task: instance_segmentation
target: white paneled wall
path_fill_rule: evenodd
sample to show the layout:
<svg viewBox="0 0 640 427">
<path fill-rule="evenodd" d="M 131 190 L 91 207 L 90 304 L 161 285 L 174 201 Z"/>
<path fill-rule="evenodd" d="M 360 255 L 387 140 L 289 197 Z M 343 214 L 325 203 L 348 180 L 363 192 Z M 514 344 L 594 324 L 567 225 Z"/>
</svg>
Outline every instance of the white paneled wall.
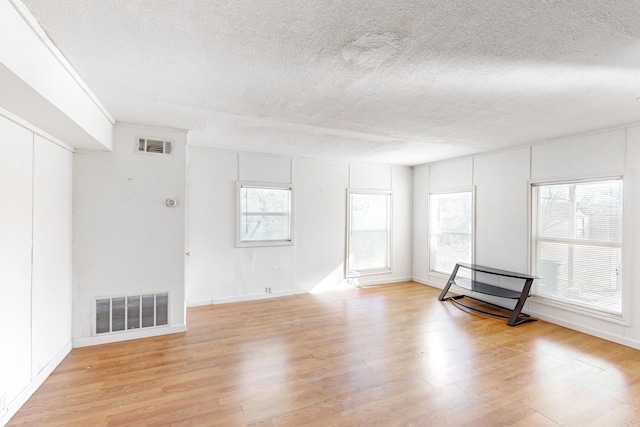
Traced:
<svg viewBox="0 0 640 427">
<path fill-rule="evenodd" d="M 194 147 L 189 149 L 188 186 L 188 237 L 187 284 L 186 291 L 188 304 L 196 305 L 261 298 L 345 286 L 344 267 L 346 228 L 346 192 L 348 187 L 393 190 L 393 273 L 359 278 L 361 284 L 387 283 L 411 278 L 412 168 L 301 158 L 286 158 L 267 155 L 236 153 Z M 291 183 L 295 190 L 295 246 L 240 248 L 235 247 L 235 183 L 238 179 L 267 182 Z M 265 288 L 271 288 L 271 294 L 265 294 Z"/>
<path fill-rule="evenodd" d="M 610 174 L 618 174 L 623 171 L 624 165 L 625 141 L 625 129 L 619 129 L 610 131 L 562 139 L 539 145 L 532 146 L 531 173 L 531 179 L 536 181 L 543 180 L 583 177 L 595 177 Z"/>
<path fill-rule="evenodd" d="M 393 235 L 392 252 L 392 273 L 389 277 L 394 281 L 402 281 L 411 280 L 411 271 L 413 263 L 412 245 L 413 233 L 413 211 L 412 207 L 413 189 L 413 183 L 412 168 L 395 166 L 391 168 L 392 177 L 393 205 L 392 219 L 393 223 L 392 231 Z M 387 283 L 390 278 L 382 276 L 373 280 L 361 280 L 363 284 L 372 283 Z"/>
<path fill-rule="evenodd" d="M 3 199 L 3 207 L 0 214 L 0 316 L 0 398 L 7 408 L 0 408 L 0 425 L 4 424 L 30 396 L 71 349 L 71 301 L 72 283 L 71 279 L 72 259 L 71 211 L 72 203 L 72 153 L 0 115 L 0 189 Z"/>
<path fill-rule="evenodd" d="M 187 175 L 188 186 L 187 235 L 187 247 L 190 255 L 186 260 L 186 299 L 190 304 L 199 303 L 205 304 L 210 303 L 212 298 L 223 300 L 231 299 L 241 291 L 238 287 L 239 277 L 235 250 L 236 236 L 236 224 L 235 213 L 236 187 L 235 183 L 238 178 L 238 157 L 237 153 L 196 148 L 189 148 L 188 153 L 189 157 Z"/>
<path fill-rule="evenodd" d="M 516 271 L 528 271 L 528 188 L 530 157 L 529 159 L 529 147 L 501 152 L 491 155 L 479 156 L 474 159 L 475 211 L 475 261 L 482 265 L 491 265 L 497 268 Z"/>
<path fill-rule="evenodd" d="M 32 191 L 33 133 L 0 116 L 0 188 L 2 192 L 4 210 L 0 210 L 0 274 L 2 281 L 0 288 L 0 312 L 4 321 L 0 322 L 0 379 L 0 395 L 11 402 L 31 383 L 31 270 L 32 232 Z"/>
<path fill-rule="evenodd" d="M 429 245 L 428 224 L 429 180 L 430 166 L 426 165 L 413 167 L 413 200 L 412 205 L 413 209 L 412 228 L 413 235 L 412 250 L 413 274 L 413 280 L 425 284 L 429 282 Z"/>
<path fill-rule="evenodd" d="M 72 292 L 72 262 L 72 178 L 73 154 L 37 135 L 34 142 L 33 222 L 32 326 L 34 339 L 32 344 L 33 354 L 32 368 L 34 373 L 40 372 L 56 355 L 64 344 L 68 344 L 71 328 Z"/>
<path fill-rule="evenodd" d="M 468 157 L 431 165 L 429 169 L 429 186 L 428 190 L 431 192 L 442 192 L 455 191 L 461 189 L 468 189 L 473 183 L 473 158 Z"/>
<path fill-rule="evenodd" d="M 119 124 L 114 129 L 114 153 L 77 152 L 74 161 L 74 292 L 73 329 L 74 347 L 175 332 L 185 330 L 184 282 L 185 278 L 185 221 L 186 131 Z M 98 297 L 137 295 L 138 294 L 170 292 L 169 327 L 141 329 L 120 334 L 93 336 L 93 300 Z M 137 152 L 138 137 L 148 137 L 173 142 L 173 150 L 170 155 Z M 174 199 L 179 203 L 174 207 L 166 207 L 166 199 Z"/>
<path fill-rule="evenodd" d="M 289 157 L 285 157 L 255 154 L 251 153 L 240 153 L 236 162 L 238 165 L 238 179 L 241 181 L 266 182 L 271 183 L 290 184 L 292 176 L 292 159 Z"/>
<path fill-rule="evenodd" d="M 296 268 L 295 279 L 298 289 L 305 290 L 330 288 L 334 285 L 342 283 L 344 276 L 345 238 L 346 222 L 346 189 L 345 185 L 348 175 L 348 164 L 337 161 L 321 161 L 305 158 L 294 158 L 294 177 L 296 184 L 296 245 L 295 254 Z"/>
<path fill-rule="evenodd" d="M 428 219 L 428 193 L 453 190 L 460 187 L 473 186 L 475 193 L 475 260 L 479 264 L 528 273 L 530 266 L 530 201 L 529 190 L 531 182 L 545 182 L 570 179 L 584 179 L 624 175 L 623 261 L 622 276 L 624 291 L 624 302 L 627 324 L 615 323 L 530 299 L 525 310 L 536 317 L 640 349 L 640 318 L 635 314 L 640 304 L 640 294 L 635 283 L 640 275 L 640 264 L 636 263 L 640 249 L 636 242 L 640 240 L 640 148 L 640 126 L 610 130 L 555 140 L 514 149 L 483 154 L 414 168 L 414 263 L 413 272 L 415 280 L 443 287 L 446 278 L 428 273 L 428 228 L 425 224 Z"/>
<path fill-rule="evenodd" d="M 362 163 L 355 162 L 350 164 L 349 173 L 349 181 L 348 186 L 352 189 L 388 190 L 392 190 L 392 167 L 387 165 Z"/>
</svg>

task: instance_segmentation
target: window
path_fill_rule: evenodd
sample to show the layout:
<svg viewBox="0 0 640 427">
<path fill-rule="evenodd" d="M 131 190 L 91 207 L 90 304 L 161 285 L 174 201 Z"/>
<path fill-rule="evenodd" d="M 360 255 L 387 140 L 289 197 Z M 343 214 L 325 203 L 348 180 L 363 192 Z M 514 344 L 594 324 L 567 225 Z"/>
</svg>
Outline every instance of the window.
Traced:
<svg viewBox="0 0 640 427">
<path fill-rule="evenodd" d="M 620 276 L 621 256 L 623 180 L 618 178 L 605 180 L 532 185 L 533 215 L 533 264 L 537 275 L 542 277 L 535 286 L 534 294 L 543 298 L 620 317 L 622 313 L 622 293 Z"/>
<path fill-rule="evenodd" d="M 437 194 L 430 194 L 429 200 L 430 210 L 430 224 L 429 230 L 430 240 L 430 271 L 450 275 L 457 262 L 472 263 L 473 233 L 473 191 L 468 191 Z"/>
<path fill-rule="evenodd" d="M 293 215 L 292 211 L 293 201 L 293 188 L 289 186 L 282 186 L 266 184 L 238 183 L 237 188 L 238 199 L 237 246 L 260 246 L 293 245 Z"/>
<path fill-rule="evenodd" d="M 353 191 L 349 190 L 347 258 L 347 278 L 367 274 L 391 272 L 391 192 L 385 191 Z"/>
</svg>

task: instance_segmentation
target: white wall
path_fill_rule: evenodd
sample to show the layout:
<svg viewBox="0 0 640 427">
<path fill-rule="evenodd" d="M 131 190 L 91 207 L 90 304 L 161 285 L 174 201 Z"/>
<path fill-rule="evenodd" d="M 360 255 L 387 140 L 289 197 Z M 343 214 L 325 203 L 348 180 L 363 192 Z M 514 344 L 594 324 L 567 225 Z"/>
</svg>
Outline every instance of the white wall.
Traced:
<svg viewBox="0 0 640 427">
<path fill-rule="evenodd" d="M 114 128 L 114 153 L 76 152 L 74 167 L 74 290 L 73 331 L 74 347 L 181 331 L 185 329 L 184 287 L 186 135 L 184 131 L 119 124 Z M 134 295 L 170 291 L 169 327 L 153 328 L 92 337 L 93 299 L 97 297 Z M 174 145 L 173 153 L 169 155 L 137 153 L 137 137 L 171 140 Z M 167 198 L 177 199 L 179 205 L 171 208 L 164 206 Z"/>
<path fill-rule="evenodd" d="M 296 288 L 301 291 L 316 289 L 329 289 L 335 285 L 344 283 L 345 232 L 346 228 L 346 190 L 345 183 L 348 177 L 348 165 L 343 162 L 331 161 L 322 161 L 304 158 L 294 158 L 294 177 L 296 196 L 296 218 L 295 265 L 295 278 Z"/>
<path fill-rule="evenodd" d="M 363 279 L 359 281 L 364 284 L 375 283 L 387 283 L 390 281 L 408 281 L 412 279 L 412 275 L 413 255 L 412 251 L 413 237 L 413 176 L 411 167 L 403 167 L 393 166 L 392 171 L 393 211 L 393 218 L 392 271 L 391 275 L 384 275 L 374 280 Z"/>
<path fill-rule="evenodd" d="M 69 343 L 71 327 L 72 292 L 72 243 L 72 153 L 35 134 L 34 145 L 33 214 L 33 259 L 32 282 L 32 336 L 38 339 L 33 339 L 32 348 L 33 355 L 32 372 L 40 372 L 46 365 L 60 350 L 62 346 Z"/>
<path fill-rule="evenodd" d="M 188 177 L 188 248 L 190 255 L 187 260 L 187 300 L 189 305 L 196 305 L 261 298 L 345 286 L 344 269 L 346 222 L 346 191 L 350 184 L 355 188 L 393 189 L 393 273 L 360 278 L 360 284 L 387 283 L 411 279 L 411 213 L 412 181 L 411 168 L 361 164 L 305 158 L 295 158 L 231 152 L 193 147 L 189 148 Z M 239 180 L 293 184 L 295 193 L 294 230 L 295 242 L 293 246 L 236 248 L 235 183 Z M 264 292 L 267 287 L 272 289 L 271 295 Z"/>
<path fill-rule="evenodd" d="M 492 265 L 498 268 L 515 271 L 528 271 L 528 186 L 530 161 L 529 156 L 529 147 L 485 155 L 474 158 L 473 181 L 475 189 L 475 262 L 481 265 Z"/>
<path fill-rule="evenodd" d="M 443 191 L 462 186 L 473 186 L 475 192 L 475 263 L 527 273 L 530 267 L 530 211 L 529 188 L 530 182 L 542 182 L 567 179 L 594 178 L 624 174 L 624 197 L 623 284 L 625 291 L 625 303 L 626 325 L 597 318 L 544 303 L 534 298 L 529 299 L 525 311 L 536 317 L 640 349 L 640 321 L 635 314 L 640 304 L 640 293 L 636 292 L 635 283 L 640 274 L 640 264 L 632 262 L 639 257 L 637 242 L 640 237 L 638 213 L 640 198 L 640 126 L 610 130 L 549 141 L 542 143 L 414 168 L 414 258 L 414 280 L 440 287 L 444 285 L 446 277 L 428 273 L 428 228 L 418 222 L 428 220 L 428 191 Z"/>
<path fill-rule="evenodd" d="M 71 349 L 72 234 L 72 152 L 36 134 L 31 130 L 0 115 L 0 187 L 3 197 L 3 208 L 0 214 L 0 275 L 2 282 L 0 289 L 0 314 L 5 321 L 0 323 L 0 398 L 7 406 L 0 409 L 0 425 L 4 424 L 30 396 Z"/>
<path fill-rule="evenodd" d="M 413 280 L 426 285 L 429 281 L 429 237 L 428 233 L 429 191 L 430 184 L 429 181 L 430 165 L 421 165 L 413 168 L 413 210 L 412 233 L 413 234 L 412 255 L 413 265 L 412 263 Z"/>
</svg>

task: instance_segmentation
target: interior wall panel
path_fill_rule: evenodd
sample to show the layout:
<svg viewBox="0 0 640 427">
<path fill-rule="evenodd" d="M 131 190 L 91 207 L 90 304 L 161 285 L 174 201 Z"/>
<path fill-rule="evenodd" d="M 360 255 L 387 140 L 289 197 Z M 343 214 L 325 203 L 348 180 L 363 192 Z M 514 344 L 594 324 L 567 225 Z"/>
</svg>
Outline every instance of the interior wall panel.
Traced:
<svg viewBox="0 0 640 427">
<path fill-rule="evenodd" d="M 31 262 L 32 240 L 32 197 L 33 133 L 0 116 L 0 189 L 3 207 L 0 211 L 0 275 L 2 282 L 0 286 L 0 316 L 7 321 L 0 322 L 0 395 L 9 404 L 31 381 Z"/>
<path fill-rule="evenodd" d="M 34 146 L 34 192 L 33 269 L 32 300 L 33 318 L 32 322 L 33 334 L 33 369 L 34 375 L 41 371 L 71 340 L 72 284 L 72 153 L 36 135 Z"/>
<path fill-rule="evenodd" d="M 429 192 L 436 192 L 447 191 L 464 188 L 469 188 L 473 183 L 473 157 L 468 157 L 460 159 L 438 163 L 430 165 L 429 184 Z"/>
<path fill-rule="evenodd" d="M 492 154 L 477 156 L 474 161 L 475 211 L 475 261 L 481 265 L 487 265 L 503 269 L 526 273 L 528 269 L 528 186 L 530 170 L 529 147 L 520 149 L 505 151 Z"/>
<path fill-rule="evenodd" d="M 601 175 L 616 174 L 623 170 L 625 161 L 625 129 L 618 129 L 599 133 L 556 140 L 543 144 L 532 146 L 531 176 L 533 180 L 558 179 L 564 178 L 571 179 L 583 177 L 594 177 Z"/>
<path fill-rule="evenodd" d="M 326 161 L 304 158 L 294 158 L 294 173 L 296 185 L 296 282 L 302 291 L 326 289 L 343 282 L 345 253 L 344 234 L 346 227 L 346 186 L 348 174 L 348 163 L 336 161 Z"/>
<path fill-rule="evenodd" d="M 238 156 L 239 169 L 238 176 L 240 181 L 267 182 L 272 183 L 291 184 L 292 161 L 290 157 L 285 157 L 248 153 L 235 154 Z"/>
<path fill-rule="evenodd" d="M 349 164 L 349 188 L 355 189 L 392 190 L 392 169 L 389 165 L 354 162 Z"/>
<path fill-rule="evenodd" d="M 190 303 L 198 301 L 210 301 L 213 295 L 223 298 L 233 297 L 237 292 L 234 284 L 238 282 L 237 269 L 231 267 L 236 265 L 236 258 L 233 250 L 236 240 L 235 202 L 236 194 L 236 182 L 238 175 L 238 153 L 211 150 L 192 147 L 189 151 L 187 179 L 188 185 L 188 208 L 187 212 L 188 248 L 190 255 L 186 261 L 187 272 L 186 297 Z"/>
<path fill-rule="evenodd" d="M 413 168 L 413 215 L 412 221 L 413 229 L 412 253 L 413 271 L 413 279 L 422 283 L 427 283 L 429 267 L 428 250 L 429 246 L 428 225 L 429 173 L 430 165 L 421 165 Z"/>
</svg>

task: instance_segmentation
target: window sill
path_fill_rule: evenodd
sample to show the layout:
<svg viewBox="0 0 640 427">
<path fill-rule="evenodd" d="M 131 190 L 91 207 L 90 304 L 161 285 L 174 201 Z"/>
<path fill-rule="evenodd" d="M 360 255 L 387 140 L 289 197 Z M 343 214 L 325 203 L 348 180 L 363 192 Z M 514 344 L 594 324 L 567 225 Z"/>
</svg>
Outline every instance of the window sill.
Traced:
<svg viewBox="0 0 640 427">
<path fill-rule="evenodd" d="M 268 247 L 289 246 L 293 246 L 295 242 L 291 241 L 258 241 L 254 242 L 237 242 L 235 246 L 239 248 L 262 247 Z"/>
<path fill-rule="evenodd" d="M 354 271 L 347 272 L 346 277 L 348 279 L 374 275 L 383 274 L 388 274 L 392 273 L 392 271 L 389 267 L 389 269 L 382 269 Z"/>
</svg>

